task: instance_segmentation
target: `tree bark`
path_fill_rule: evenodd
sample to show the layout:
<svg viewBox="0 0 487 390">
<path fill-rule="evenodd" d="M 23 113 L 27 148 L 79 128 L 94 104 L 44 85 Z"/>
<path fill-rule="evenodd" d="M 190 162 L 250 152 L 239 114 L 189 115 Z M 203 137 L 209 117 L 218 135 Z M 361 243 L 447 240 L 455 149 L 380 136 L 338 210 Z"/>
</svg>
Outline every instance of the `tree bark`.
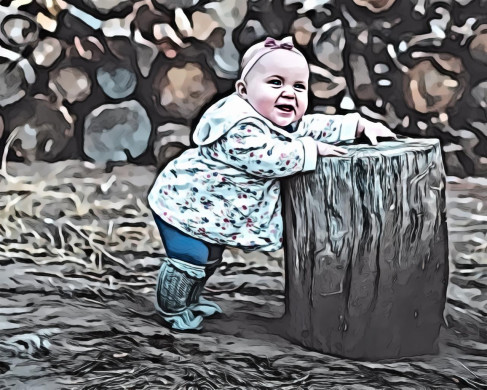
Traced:
<svg viewBox="0 0 487 390">
<path fill-rule="evenodd" d="M 442 324 L 448 277 L 448 250 L 445 205 L 445 178 L 439 141 L 430 139 L 401 139 L 397 141 L 383 142 L 376 146 L 356 145 L 345 146 L 350 154 L 344 157 L 320 158 L 314 172 L 295 176 L 283 182 L 285 235 L 286 287 L 286 325 L 289 338 L 307 347 L 328 353 L 351 358 L 371 360 L 409 356 L 436 352 L 438 334 Z"/>
</svg>

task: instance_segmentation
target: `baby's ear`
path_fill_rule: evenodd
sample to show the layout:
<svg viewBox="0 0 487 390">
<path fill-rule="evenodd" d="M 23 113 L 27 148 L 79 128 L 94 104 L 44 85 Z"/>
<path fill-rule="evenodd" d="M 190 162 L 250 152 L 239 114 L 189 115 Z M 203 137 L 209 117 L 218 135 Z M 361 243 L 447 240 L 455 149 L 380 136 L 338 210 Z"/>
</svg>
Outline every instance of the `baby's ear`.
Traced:
<svg viewBox="0 0 487 390">
<path fill-rule="evenodd" d="M 235 87 L 237 93 L 240 97 L 245 99 L 247 96 L 246 84 L 245 81 L 240 79 L 236 82 Z"/>
</svg>

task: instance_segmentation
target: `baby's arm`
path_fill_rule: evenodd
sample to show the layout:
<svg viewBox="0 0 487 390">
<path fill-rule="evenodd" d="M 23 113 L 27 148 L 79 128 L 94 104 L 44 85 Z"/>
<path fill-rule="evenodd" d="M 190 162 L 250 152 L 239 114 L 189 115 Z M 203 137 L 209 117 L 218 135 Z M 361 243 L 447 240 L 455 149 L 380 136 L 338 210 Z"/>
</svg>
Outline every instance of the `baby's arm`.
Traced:
<svg viewBox="0 0 487 390">
<path fill-rule="evenodd" d="M 335 143 L 341 141 L 354 139 L 358 136 L 357 131 L 359 120 L 363 118 L 357 113 L 341 115 L 311 114 L 305 115 L 299 123 L 296 135 L 301 136 L 309 136 L 318 141 L 329 143 Z"/>
<path fill-rule="evenodd" d="M 377 137 L 381 137 L 396 138 L 396 135 L 381 123 L 368 120 L 362 117 L 357 113 L 341 115 L 309 114 L 304 116 L 298 127 L 297 132 L 300 136 L 310 136 L 318 141 L 329 143 L 334 143 L 345 140 L 349 140 L 364 136 L 374 145 L 377 144 Z"/>
<path fill-rule="evenodd" d="M 269 129 L 262 122 L 247 120 L 238 123 L 216 142 L 210 145 L 204 153 L 209 158 L 217 160 L 258 177 L 273 178 L 283 177 L 304 171 L 315 170 L 318 152 L 315 140 L 309 137 L 302 137 L 292 140 L 283 140 L 271 135 Z"/>
</svg>

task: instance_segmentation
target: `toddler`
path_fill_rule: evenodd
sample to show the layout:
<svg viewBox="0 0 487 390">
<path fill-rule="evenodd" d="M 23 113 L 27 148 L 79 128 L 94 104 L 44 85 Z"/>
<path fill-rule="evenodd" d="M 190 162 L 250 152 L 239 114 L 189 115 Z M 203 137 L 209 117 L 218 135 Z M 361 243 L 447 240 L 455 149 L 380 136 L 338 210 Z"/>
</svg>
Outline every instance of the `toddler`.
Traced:
<svg viewBox="0 0 487 390">
<path fill-rule="evenodd" d="M 218 305 L 201 297 L 201 293 L 207 280 L 221 262 L 224 247 L 228 245 L 249 251 L 254 250 L 273 251 L 281 248 L 283 228 L 279 179 L 300 172 L 315 170 L 318 156 L 345 156 L 346 150 L 332 144 L 339 141 L 351 139 L 364 135 L 375 145 L 378 137 L 396 137 L 393 133 L 381 124 L 368 121 L 356 113 L 344 115 L 305 114 L 308 103 L 308 89 L 309 67 L 304 55 L 293 46 L 289 37 L 279 41 L 269 38 L 249 48 L 242 59 L 241 76 L 235 85 L 236 91 L 213 105 L 204 113 L 193 134 L 193 139 L 197 147 L 188 150 L 168 164 L 158 176 L 149 194 L 148 199 L 167 254 L 162 261 L 156 285 L 156 310 L 170 327 L 180 330 L 200 329 L 203 318 L 222 311 Z"/>
</svg>

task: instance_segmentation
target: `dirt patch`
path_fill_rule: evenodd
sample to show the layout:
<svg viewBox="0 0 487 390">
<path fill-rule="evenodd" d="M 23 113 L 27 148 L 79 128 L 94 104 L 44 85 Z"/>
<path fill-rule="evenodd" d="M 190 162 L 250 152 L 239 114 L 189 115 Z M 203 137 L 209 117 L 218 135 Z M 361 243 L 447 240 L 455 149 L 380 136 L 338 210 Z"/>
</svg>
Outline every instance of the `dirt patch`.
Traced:
<svg viewBox="0 0 487 390">
<path fill-rule="evenodd" d="M 487 293 L 487 230 L 486 226 L 487 180 L 450 178 L 447 189 L 451 274 L 446 315 L 448 327 L 442 330 L 440 354 L 380 363 L 352 361 L 307 350 L 279 336 L 283 323 L 279 319 L 284 310 L 284 277 L 282 252 L 246 254 L 237 250 L 225 250 L 223 264 L 210 281 L 205 295 L 222 306 L 224 314 L 206 321 L 202 332 L 189 334 L 172 332 L 162 326 L 153 309 L 154 285 L 163 249 L 145 200 L 156 171 L 152 168 L 128 165 L 114 168 L 111 172 L 77 160 L 57 163 L 9 164 L 0 181 L 0 263 L 3 269 L 0 279 L 0 383 L 2 388 L 82 388 L 86 389 L 153 388 L 251 389 L 398 388 L 487 388 L 487 382 Z"/>
</svg>

